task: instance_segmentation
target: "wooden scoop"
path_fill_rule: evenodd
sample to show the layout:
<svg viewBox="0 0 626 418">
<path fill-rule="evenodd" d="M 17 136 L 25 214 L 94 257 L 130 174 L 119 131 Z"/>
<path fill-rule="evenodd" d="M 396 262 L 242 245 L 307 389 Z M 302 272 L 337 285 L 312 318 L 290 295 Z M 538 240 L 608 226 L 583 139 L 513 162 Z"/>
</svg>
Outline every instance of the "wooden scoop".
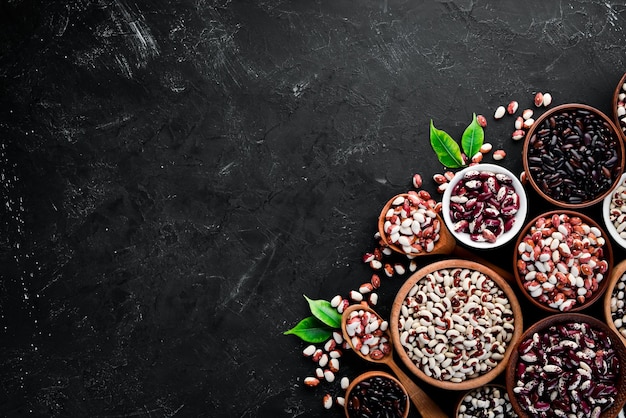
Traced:
<svg viewBox="0 0 626 418">
<path fill-rule="evenodd" d="M 352 339 L 347 332 L 346 325 L 351 312 L 361 310 L 368 311 L 374 314 L 380 318 L 383 318 L 372 309 L 363 305 L 352 305 L 345 309 L 342 318 L 341 326 L 344 338 L 350 345 L 355 353 L 365 360 L 372 362 L 385 364 L 390 368 L 407 391 L 409 397 L 421 416 L 425 417 L 440 418 L 446 418 L 447 416 L 433 400 L 402 371 L 393 359 L 393 346 L 391 351 L 378 360 L 373 359 L 368 355 L 364 355 L 352 345 Z M 385 335 L 388 339 L 390 345 L 392 344 L 391 337 L 387 331 Z"/>
<path fill-rule="evenodd" d="M 410 253 L 414 256 L 443 255 L 453 255 L 459 258 L 475 261 L 493 270 L 497 273 L 509 283 L 514 283 L 515 281 L 512 273 L 476 255 L 470 251 L 462 247 L 458 246 L 456 240 L 448 229 L 444 221 L 438 213 L 436 218 L 439 222 L 440 226 L 439 231 L 439 238 L 434 244 L 433 250 L 429 252 L 425 251 L 418 253 Z M 389 241 L 384 229 L 386 214 L 391 207 L 395 199 L 401 196 L 406 198 L 409 194 L 399 194 L 388 201 L 382 210 L 378 220 L 378 230 L 382 240 L 389 248 L 401 254 L 407 254 L 401 247 Z"/>
</svg>

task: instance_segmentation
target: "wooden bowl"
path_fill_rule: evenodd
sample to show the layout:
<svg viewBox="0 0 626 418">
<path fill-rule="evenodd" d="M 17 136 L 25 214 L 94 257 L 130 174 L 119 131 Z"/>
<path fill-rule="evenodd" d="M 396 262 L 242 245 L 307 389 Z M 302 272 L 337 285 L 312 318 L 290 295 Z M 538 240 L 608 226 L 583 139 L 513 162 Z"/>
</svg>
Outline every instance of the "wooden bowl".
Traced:
<svg viewBox="0 0 626 418">
<path fill-rule="evenodd" d="M 421 380 L 433 386 L 448 390 L 466 390 L 481 386 L 491 381 L 505 369 L 507 362 L 515 344 L 523 332 L 523 323 L 522 314 L 519 303 L 512 288 L 493 270 L 475 262 L 457 259 L 450 259 L 432 263 L 415 272 L 404 284 L 399 290 L 393 303 L 389 322 L 392 341 L 396 352 L 408 370 Z M 459 268 L 479 272 L 491 279 L 497 288 L 501 289 L 504 295 L 508 299 L 513 320 L 513 329 L 510 340 L 505 346 L 505 351 L 492 369 L 476 377 L 468 378 L 459 382 L 443 380 L 430 376 L 413 362 L 401 342 L 401 334 L 399 328 L 402 306 L 413 286 L 429 274 L 444 269 L 450 270 Z M 447 312 L 443 312 L 443 318 L 452 317 L 449 313 L 456 309 L 452 306 Z M 465 307 L 464 301 L 460 306 Z M 459 282 L 458 288 L 462 286 Z M 449 286 L 448 291 L 452 290 Z"/>
<path fill-rule="evenodd" d="M 612 104 L 613 121 L 619 132 L 623 141 L 626 141 L 626 122 L 621 121 L 626 117 L 626 115 L 618 115 L 618 102 L 626 102 L 626 99 L 620 100 L 620 94 L 626 94 L 626 89 L 623 88 L 626 82 L 626 73 L 624 73 L 617 85 L 614 91 L 613 97 Z"/>
<path fill-rule="evenodd" d="M 590 106 L 574 103 L 557 106 L 547 111 L 538 118 L 529 130 L 526 136 L 523 148 L 522 160 L 526 175 L 533 189 L 544 199 L 556 206 L 571 209 L 576 209 L 591 206 L 601 201 L 611 190 L 623 173 L 625 156 L 624 145 L 620 131 L 609 117 L 600 111 Z M 566 164 L 561 163 L 561 168 L 550 170 L 544 161 L 541 169 L 531 169 L 529 159 L 538 158 L 539 150 L 548 148 L 552 150 L 557 149 L 562 153 L 565 147 L 558 147 L 553 144 L 545 144 L 540 141 L 535 142 L 537 133 L 547 128 L 554 118 L 574 111 L 585 111 L 600 119 L 608 130 L 607 134 L 603 136 L 608 149 L 615 149 L 617 158 L 611 176 L 611 181 L 599 186 L 588 186 L 598 191 L 590 198 L 582 199 L 578 201 L 570 201 L 568 197 L 555 194 L 561 189 L 566 189 L 565 182 L 571 181 L 573 185 L 588 181 L 592 176 L 591 169 L 594 168 L 600 178 L 602 177 L 599 161 L 594 166 L 586 160 L 587 170 L 582 165 L 578 168 L 569 163 L 572 159 L 571 154 Z M 584 140 L 569 140 L 573 144 L 578 144 Z"/>
<path fill-rule="evenodd" d="M 600 330 L 606 333 L 612 341 L 611 346 L 616 350 L 616 354 L 619 362 L 619 371 L 615 383 L 618 390 L 613 405 L 599 416 L 603 418 L 616 417 L 623 407 L 626 402 L 626 391 L 623 390 L 626 384 L 626 348 L 617 334 L 603 322 L 588 315 L 577 313 L 564 313 L 549 316 L 532 325 L 529 329 L 525 331 L 514 350 L 509 360 L 505 375 L 507 391 L 514 410 L 520 418 L 529 418 L 532 416 L 522 409 L 518 398 L 514 390 L 517 381 L 516 374 L 520 357 L 520 348 L 523 342 L 530 338 L 536 332 L 541 335 L 553 325 L 575 322 L 586 323 L 590 325 L 593 329 Z M 545 375 L 540 378 L 545 382 Z"/>
<path fill-rule="evenodd" d="M 346 418 L 353 418 L 349 411 L 349 405 L 350 395 L 353 389 L 360 383 L 364 381 L 375 377 L 379 377 L 391 380 L 391 381 L 395 382 L 405 395 L 406 401 L 404 404 L 404 414 L 401 416 L 404 418 L 408 418 L 410 403 L 410 399 L 406 390 L 399 380 L 390 374 L 385 372 L 379 371 L 370 371 L 362 374 L 354 378 L 346 390 L 345 398 L 344 411 Z"/>
<path fill-rule="evenodd" d="M 611 299 L 618 283 L 626 272 L 626 260 L 623 260 L 614 267 L 611 271 L 610 278 L 609 276 L 606 292 L 604 298 L 604 312 L 605 320 L 608 325 L 620 338 L 626 345 L 626 337 L 616 326 L 612 316 L 611 303 Z M 626 324 L 621 328 L 626 329 Z M 626 295 L 624 301 L 626 305 Z M 626 294 L 626 289 L 623 290 Z M 626 311 L 626 306 L 624 310 Z"/>
<path fill-rule="evenodd" d="M 477 388 L 471 389 L 462 393 L 459 398 L 455 410 L 454 418 L 458 418 L 462 413 L 460 409 L 464 403 L 465 396 L 472 395 L 476 391 L 486 388 L 496 389 L 500 390 L 501 395 L 504 399 L 505 394 L 508 402 L 508 394 L 505 385 L 491 383 Z M 479 416 L 487 416 L 486 414 Z"/>
<path fill-rule="evenodd" d="M 439 233 L 438 240 L 433 243 L 433 248 L 429 251 L 425 248 L 419 253 L 412 252 L 411 255 L 414 256 L 433 255 L 438 254 L 448 254 L 452 252 L 456 246 L 456 242 L 454 238 L 446 228 L 444 222 L 438 213 L 435 218 L 439 224 Z M 389 235 L 385 230 L 386 215 L 393 206 L 394 201 L 400 197 L 407 198 L 411 195 L 408 193 L 402 193 L 391 198 L 385 205 L 381 211 L 378 221 L 378 231 L 384 244 L 393 250 L 398 253 L 407 255 L 409 253 L 403 250 L 401 246 L 392 242 Z"/>
<path fill-rule="evenodd" d="M 582 304 L 577 303 L 568 312 L 576 312 L 587 308 L 601 298 L 607 288 L 608 278 L 613 266 L 613 253 L 611 244 L 607 234 L 596 221 L 585 215 L 576 211 L 564 210 L 554 210 L 539 215 L 530 221 L 521 232 L 517 239 L 513 256 L 514 276 L 521 293 L 535 306 L 546 312 L 553 313 L 558 313 L 562 311 L 558 308 L 553 308 L 531 296 L 530 292 L 524 286 L 525 280 L 519 270 L 519 266 L 518 261 L 520 261 L 519 250 L 520 245 L 529 233 L 531 229 L 541 217 L 550 219 L 554 214 L 566 214 L 572 217 L 576 216 L 580 218 L 588 225 L 597 227 L 601 231 L 606 243 L 602 246 L 604 258 L 608 263 L 608 267 L 603 279 L 598 285 L 598 289 Z"/>
</svg>

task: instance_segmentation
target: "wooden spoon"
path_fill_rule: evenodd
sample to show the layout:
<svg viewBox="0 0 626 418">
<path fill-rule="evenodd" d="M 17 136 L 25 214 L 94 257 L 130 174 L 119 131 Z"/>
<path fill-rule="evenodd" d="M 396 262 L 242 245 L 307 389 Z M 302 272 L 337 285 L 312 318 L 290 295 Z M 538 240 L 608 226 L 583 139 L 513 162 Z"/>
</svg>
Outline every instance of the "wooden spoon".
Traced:
<svg viewBox="0 0 626 418">
<path fill-rule="evenodd" d="M 512 273 L 476 255 L 470 251 L 462 247 L 458 246 L 454 237 L 448 229 L 444 221 L 438 213 L 436 219 L 440 222 L 439 239 L 435 242 L 433 251 L 427 252 L 413 253 L 410 255 L 418 256 L 441 255 L 453 255 L 459 258 L 475 261 L 493 270 L 497 273 L 509 283 L 514 283 L 515 281 Z M 378 220 L 378 230 L 381 238 L 385 245 L 397 252 L 401 254 L 406 254 L 401 247 L 390 242 L 387 235 L 384 230 L 385 216 L 388 211 L 397 197 L 407 197 L 409 194 L 399 194 L 389 200 L 382 210 Z"/>
<path fill-rule="evenodd" d="M 409 397 L 421 416 L 425 417 L 440 418 L 446 418 L 447 416 L 433 400 L 402 371 L 393 359 L 393 350 L 378 360 L 373 359 L 369 356 L 364 355 L 352 345 L 352 338 L 347 334 L 346 324 L 351 312 L 361 310 L 368 311 L 374 314 L 380 318 L 383 318 L 372 309 L 363 305 L 352 305 L 345 309 L 342 318 L 341 326 L 344 338 L 350 345 L 355 353 L 365 360 L 372 362 L 386 364 L 394 373 L 407 391 Z M 392 344 L 391 337 L 387 331 L 385 335 L 388 339 L 390 345 Z"/>
</svg>

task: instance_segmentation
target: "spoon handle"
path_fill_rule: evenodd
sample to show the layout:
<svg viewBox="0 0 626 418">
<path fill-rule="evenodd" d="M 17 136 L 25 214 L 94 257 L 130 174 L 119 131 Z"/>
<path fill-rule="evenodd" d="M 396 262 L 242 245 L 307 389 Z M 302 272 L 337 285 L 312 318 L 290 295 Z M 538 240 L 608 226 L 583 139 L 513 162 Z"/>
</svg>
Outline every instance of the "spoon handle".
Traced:
<svg viewBox="0 0 626 418">
<path fill-rule="evenodd" d="M 391 360 L 386 362 L 398 379 L 406 389 L 413 404 L 423 418 L 446 418 L 448 417 L 434 401 L 401 370 L 393 360 Z"/>
<path fill-rule="evenodd" d="M 457 245 L 454 249 L 453 252 L 454 255 L 460 258 L 468 260 L 472 260 L 478 263 L 495 271 L 499 275 L 507 282 L 510 284 L 516 282 L 511 272 L 504 269 L 478 256 L 472 252 L 464 248 Z"/>
</svg>

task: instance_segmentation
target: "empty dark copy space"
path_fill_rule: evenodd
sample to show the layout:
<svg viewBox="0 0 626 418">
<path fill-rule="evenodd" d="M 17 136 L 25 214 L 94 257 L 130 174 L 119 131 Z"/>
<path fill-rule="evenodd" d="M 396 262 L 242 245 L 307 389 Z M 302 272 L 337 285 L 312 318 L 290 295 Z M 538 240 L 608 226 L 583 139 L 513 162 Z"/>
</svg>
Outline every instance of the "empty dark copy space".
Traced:
<svg viewBox="0 0 626 418">
<path fill-rule="evenodd" d="M 373 271 L 361 258 L 375 247 L 377 214 L 391 196 L 412 189 L 412 174 L 421 173 L 425 188 L 439 200 L 432 174 L 445 172 L 429 144 L 429 121 L 458 140 L 475 113 L 486 115 L 485 141 L 508 154 L 498 164 L 520 174 L 522 142 L 511 139 L 515 117 L 493 118 L 495 108 L 512 100 L 532 109 L 534 92 L 551 92 L 554 105 L 573 102 L 589 104 L 610 115 L 612 94 L 625 69 L 626 8 L 620 1 L 487 1 L 394 1 L 66 0 L 7 0 L 0 7 L 0 417 L 343 417 L 341 408 L 323 409 L 323 394 L 341 395 L 338 378 L 385 367 L 367 364 L 351 353 L 344 353 L 336 382 L 305 388 L 303 381 L 316 367 L 300 353 L 307 344 L 284 332 L 310 313 L 303 295 L 328 300 L 368 281 Z M 383 279 L 377 309 L 385 318 L 406 275 Z M 503 268 L 512 269 L 513 243 L 481 255 Z M 451 415 L 458 394 L 421 385 Z M 529 218 L 549 208 L 528 186 Z M 528 304 L 523 304 L 526 326 L 542 315 Z M 601 221 L 598 206 L 583 211 Z M 419 258 L 419 267 L 437 258 Z M 625 256 L 615 245 L 616 262 Z M 602 318 L 598 307 L 588 312 Z"/>
</svg>

